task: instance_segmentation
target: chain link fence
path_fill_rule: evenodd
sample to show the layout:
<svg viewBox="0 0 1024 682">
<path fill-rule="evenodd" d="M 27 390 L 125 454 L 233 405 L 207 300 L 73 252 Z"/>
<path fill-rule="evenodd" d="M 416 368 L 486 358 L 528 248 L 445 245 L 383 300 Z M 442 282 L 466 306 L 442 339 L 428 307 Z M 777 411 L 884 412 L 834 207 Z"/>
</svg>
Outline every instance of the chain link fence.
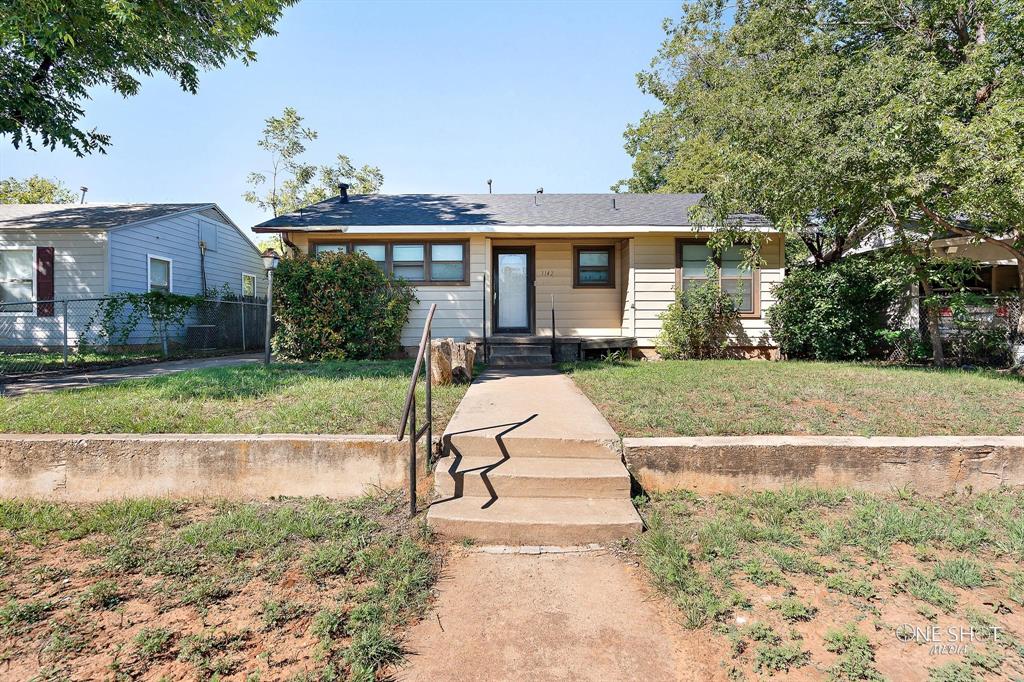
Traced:
<svg viewBox="0 0 1024 682">
<path fill-rule="evenodd" d="M 1016 297 L 970 294 L 939 296 L 939 327 L 946 352 L 950 359 L 960 364 L 973 363 L 996 366 L 1005 366 L 1013 363 L 1018 347 L 1024 340 L 1017 337 L 1017 324 L 1021 310 L 1020 299 Z"/>
<path fill-rule="evenodd" d="M 257 297 L 240 300 L 218 299 L 195 299 L 172 314 L 163 314 L 124 297 L 107 297 L 0 303 L 0 382 L 43 373 L 177 359 L 197 358 L 228 354 L 262 351 L 265 347 L 266 301 Z"/>
</svg>

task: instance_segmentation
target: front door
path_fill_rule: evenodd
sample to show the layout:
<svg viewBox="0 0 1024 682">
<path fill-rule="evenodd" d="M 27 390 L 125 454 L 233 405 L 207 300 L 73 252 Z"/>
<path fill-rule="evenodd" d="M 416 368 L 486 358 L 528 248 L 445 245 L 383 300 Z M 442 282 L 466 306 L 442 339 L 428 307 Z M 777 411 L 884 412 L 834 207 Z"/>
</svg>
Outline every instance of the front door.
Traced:
<svg viewBox="0 0 1024 682">
<path fill-rule="evenodd" d="M 494 307 L 494 326 L 497 333 L 533 333 L 533 316 L 534 256 L 532 247 L 495 247 L 493 254 L 493 276 L 495 302 Z"/>
</svg>

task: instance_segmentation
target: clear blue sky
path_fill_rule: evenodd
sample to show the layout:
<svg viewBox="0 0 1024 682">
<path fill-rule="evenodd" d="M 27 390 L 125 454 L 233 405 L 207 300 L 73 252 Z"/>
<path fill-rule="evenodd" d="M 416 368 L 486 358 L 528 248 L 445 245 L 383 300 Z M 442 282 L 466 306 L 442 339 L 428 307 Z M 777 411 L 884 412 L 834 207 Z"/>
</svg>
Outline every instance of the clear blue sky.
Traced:
<svg viewBox="0 0 1024 682">
<path fill-rule="evenodd" d="M 661 20 L 680 14 L 680 1 L 587 2 L 337 2 L 306 0 L 285 12 L 275 36 L 257 42 L 258 61 L 247 67 L 237 62 L 202 76 L 198 95 L 186 94 L 165 77 L 145 81 L 139 95 L 125 100 L 105 90 L 86 103 L 87 123 L 113 136 L 109 153 L 80 159 L 63 150 L 14 150 L 8 139 L 0 139 L 0 177 L 41 174 L 60 179 L 73 188 L 89 186 L 88 201 L 211 201 L 220 204 L 243 229 L 270 217 L 242 200 L 247 172 L 266 168 L 266 159 L 255 146 L 265 118 L 293 105 L 321 137 L 306 152 L 309 162 L 330 162 L 338 152 L 350 155 L 356 164 L 378 164 L 385 176 L 384 192 L 486 192 L 486 179 L 494 178 L 494 192 L 531 192 L 541 185 L 549 192 L 602 192 L 629 172 L 629 159 L 622 147 L 622 131 L 656 102 L 638 92 L 634 74 L 647 66 L 663 38 Z"/>
</svg>

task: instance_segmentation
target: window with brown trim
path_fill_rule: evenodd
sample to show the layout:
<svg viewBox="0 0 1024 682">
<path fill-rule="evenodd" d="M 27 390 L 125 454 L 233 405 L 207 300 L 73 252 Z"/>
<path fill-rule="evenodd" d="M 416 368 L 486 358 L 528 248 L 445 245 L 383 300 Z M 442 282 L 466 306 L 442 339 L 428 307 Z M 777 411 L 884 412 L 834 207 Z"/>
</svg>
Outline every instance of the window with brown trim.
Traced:
<svg viewBox="0 0 1024 682">
<path fill-rule="evenodd" d="M 465 240 L 455 241 L 334 241 L 312 242 L 308 251 L 315 256 L 327 252 L 363 253 L 373 260 L 388 274 L 405 279 L 416 285 L 453 285 L 468 284 L 468 266 L 469 242 Z"/>
<path fill-rule="evenodd" d="M 740 314 L 751 317 L 757 316 L 759 307 L 757 294 L 759 287 L 759 272 L 743 265 L 745 245 L 736 245 L 726 248 L 719 254 L 715 254 L 708 246 L 706 240 L 680 239 L 677 243 L 677 283 L 682 291 L 707 281 L 709 275 L 717 277 L 723 291 L 738 298 Z"/>
<path fill-rule="evenodd" d="M 573 282 L 574 288 L 614 288 L 614 246 L 574 246 Z"/>
</svg>

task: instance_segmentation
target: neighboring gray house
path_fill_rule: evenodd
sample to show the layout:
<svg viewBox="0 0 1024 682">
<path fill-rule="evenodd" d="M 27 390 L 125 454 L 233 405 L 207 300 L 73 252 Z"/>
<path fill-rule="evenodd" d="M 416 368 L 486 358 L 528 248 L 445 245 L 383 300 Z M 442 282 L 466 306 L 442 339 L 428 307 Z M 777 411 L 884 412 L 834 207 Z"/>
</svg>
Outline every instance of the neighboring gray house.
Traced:
<svg viewBox="0 0 1024 682">
<path fill-rule="evenodd" d="M 200 294 L 204 277 L 207 291 L 228 289 L 237 296 L 265 297 L 266 278 L 258 250 L 222 210 L 214 203 L 160 204 L 36 204 L 0 205 L 0 344 L 14 345 L 47 345 L 52 342 L 54 316 L 60 315 L 60 305 L 11 306 L 16 302 L 95 298 L 123 292 L 143 292 L 158 289 L 184 294 Z M 79 311 L 87 308 L 83 303 L 74 307 Z"/>
</svg>

